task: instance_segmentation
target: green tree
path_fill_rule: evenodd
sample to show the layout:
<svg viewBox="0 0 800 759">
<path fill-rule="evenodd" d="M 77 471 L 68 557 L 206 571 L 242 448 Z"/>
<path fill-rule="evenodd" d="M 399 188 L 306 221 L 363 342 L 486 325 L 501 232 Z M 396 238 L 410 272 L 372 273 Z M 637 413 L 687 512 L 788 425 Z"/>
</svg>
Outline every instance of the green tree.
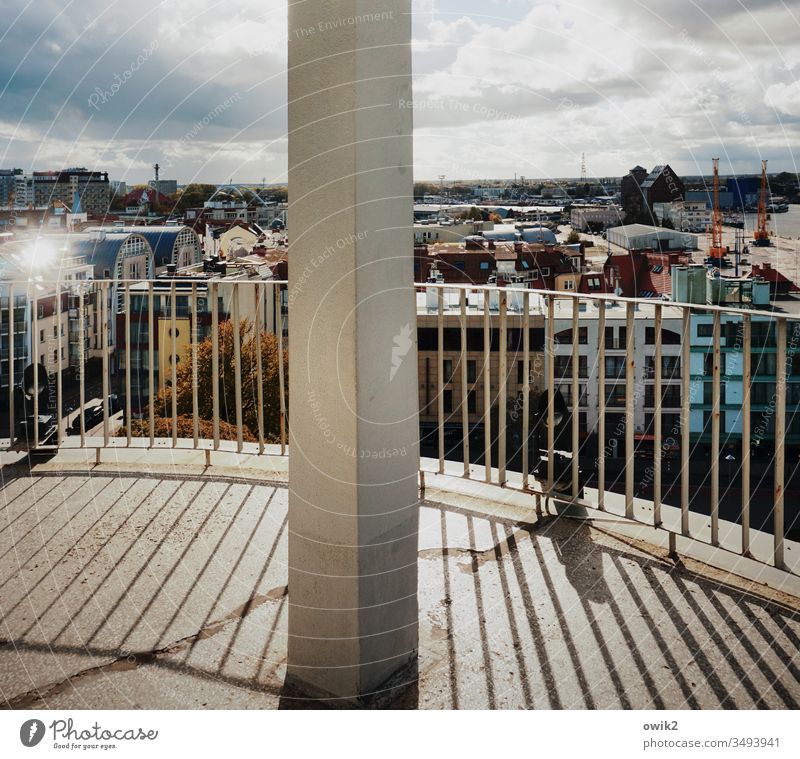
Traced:
<svg viewBox="0 0 800 759">
<path fill-rule="evenodd" d="M 581 240 L 579 233 L 574 229 L 570 231 L 570 232 L 566 240 L 566 244 L 578 244 Z"/>
</svg>

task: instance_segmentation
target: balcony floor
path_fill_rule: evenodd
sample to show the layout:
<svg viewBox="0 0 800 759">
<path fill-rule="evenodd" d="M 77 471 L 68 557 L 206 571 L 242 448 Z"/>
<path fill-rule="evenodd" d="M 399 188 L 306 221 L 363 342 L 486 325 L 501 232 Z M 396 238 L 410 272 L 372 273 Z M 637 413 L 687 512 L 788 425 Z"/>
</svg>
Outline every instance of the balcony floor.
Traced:
<svg viewBox="0 0 800 759">
<path fill-rule="evenodd" d="M 0 699 L 15 708 L 271 708 L 294 705 L 280 694 L 285 672 L 287 490 L 247 476 L 221 476 L 220 468 L 180 475 L 120 471 L 119 464 L 58 469 L 51 465 L 33 470 L 15 466 L 0 467 Z M 501 516 L 494 507 L 465 509 L 425 502 L 420 523 L 420 687 L 398 705 L 428 708 L 797 708 L 800 704 L 800 615 L 796 599 L 737 580 L 698 564 L 675 566 L 656 548 L 574 519 L 530 516 L 530 522 Z"/>
</svg>

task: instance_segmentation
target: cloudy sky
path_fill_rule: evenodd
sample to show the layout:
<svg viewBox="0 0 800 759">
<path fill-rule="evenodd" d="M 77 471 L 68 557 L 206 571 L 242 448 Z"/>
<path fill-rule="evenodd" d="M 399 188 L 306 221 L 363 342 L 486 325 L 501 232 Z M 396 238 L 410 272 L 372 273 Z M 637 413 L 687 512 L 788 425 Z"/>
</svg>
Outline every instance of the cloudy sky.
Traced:
<svg viewBox="0 0 800 759">
<path fill-rule="evenodd" d="M 770 170 L 798 171 L 800 147 L 800 11 L 795 0 L 573 0 L 414 0 L 414 44 L 417 178 L 553 177 L 578 176 L 583 152 L 590 176 L 620 175 L 637 163 L 647 166 L 667 161 L 681 174 L 708 172 L 711 156 L 722 156 L 722 173 L 752 173 L 768 157 Z M 0 30 L 0 166 L 43 169 L 78 165 L 108 170 L 113 178 L 135 183 L 148 179 L 156 159 L 163 166 L 162 177 L 191 181 L 281 182 L 286 180 L 286 1 L 274 0 L 2 0 L 4 22 Z"/>
</svg>

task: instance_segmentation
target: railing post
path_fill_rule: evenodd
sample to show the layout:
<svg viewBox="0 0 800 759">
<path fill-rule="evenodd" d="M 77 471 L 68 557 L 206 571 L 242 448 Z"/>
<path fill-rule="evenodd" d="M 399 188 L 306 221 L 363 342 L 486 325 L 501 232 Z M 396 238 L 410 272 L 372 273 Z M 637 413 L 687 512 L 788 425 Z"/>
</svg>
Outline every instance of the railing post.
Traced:
<svg viewBox="0 0 800 759">
<path fill-rule="evenodd" d="M 157 341 L 155 332 L 154 309 L 154 284 L 152 280 L 148 282 L 148 361 L 149 410 L 149 431 L 150 447 L 154 447 L 155 441 L 155 376 L 154 351 Z"/>
<path fill-rule="evenodd" d="M 662 384 L 662 344 L 663 340 L 662 329 L 662 307 L 659 303 L 655 305 L 654 322 L 655 348 L 654 355 L 654 436 L 653 465 L 654 471 L 653 494 L 653 512 L 654 526 L 659 527 L 662 522 L 661 516 L 662 480 L 662 398 L 663 391 Z"/>
<path fill-rule="evenodd" d="M 8 386 L 9 396 L 8 400 L 9 426 L 9 449 L 13 448 L 15 441 L 15 400 L 14 396 L 15 376 L 15 345 L 16 329 L 14 285 L 10 283 L 8 290 L 9 296 L 8 311 L 9 333 L 9 382 Z"/>
<path fill-rule="evenodd" d="M 445 459 L 444 410 L 444 391 L 445 387 L 444 366 L 444 289 L 440 287 L 437 291 L 437 437 L 438 459 L 438 474 L 444 474 L 445 468 Z"/>
<path fill-rule="evenodd" d="M 33 443 L 34 450 L 39 447 L 39 395 L 38 391 L 39 385 L 39 338 L 38 315 L 38 300 L 36 284 L 32 288 L 31 306 L 32 310 L 32 354 L 31 361 L 33 368 Z M 27 439 L 27 445 L 30 446 L 30 439 Z M 30 435 L 30 429 L 27 434 Z"/>
<path fill-rule="evenodd" d="M 721 372 L 721 326 L 720 313 L 717 309 L 713 314 L 712 341 L 713 358 L 712 375 L 712 413 L 711 436 L 711 498 L 710 511 L 711 533 L 711 545 L 719 546 L 719 479 L 721 395 L 721 384 L 720 380 Z"/>
<path fill-rule="evenodd" d="M 529 460 L 530 412 L 530 321 L 529 317 L 530 305 L 530 293 L 526 290 L 523 295 L 523 318 L 522 322 L 523 336 L 523 392 L 522 447 L 522 486 L 524 491 L 529 488 L 529 472 L 530 464 Z"/>
<path fill-rule="evenodd" d="M 786 406 L 786 360 L 787 338 L 787 322 L 785 317 L 777 317 L 776 353 L 776 394 L 775 423 L 774 498 L 774 565 L 780 569 L 785 569 L 784 548 L 785 456 Z"/>
<path fill-rule="evenodd" d="M 100 289 L 101 304 L 100 319 L 100 333 L 102 364 L 102 387 L 103 397 L 102 401 L 103 417 L 103 445 L 107 448 L 109 441 L 109 366 L 109 321 L 111 317 L 112 310 L 109 303 L 109 289 L 108 282 L 102 282 Z"/>
<path fill-rule="evenodd" d="M 126 282 L 124 288 L 124 298 L 125 320 L 124 330 L 125 350 L 125 375 L 126 414 L 125 418 L 126 422 L 126 438 L 127 446 L 130 448 L 132 440 L 132 412 L 131 389 L 132 352 L 131 337 L 131 306 L 130 283 Z"/>
<path fill-rule="evenodd" d="M 547 377 L 547 426 L 548 478 L 547 491 L 549 499 L 553 496 L 555 480 L 555 362 L 555 295 L 547 295 L 548 303 L 547 335 L 546 342 Z"/>
<path fill-rule="evenodd" d="M 579 314 L 580 306 L 579 299 L 576 295 L 572 300 L 572 365 L 571 388 L 571 446 L 572 450 L 571 473 L 571 480 L 572 496 L 574 500 L 579 496 L 580 486 L 579 479 L 580 443 L 579 439 L 580 405 L 580 365 Z"/>
<path fill-rule="evenodd" d="M 636 395 L 634 382 L 635 378 L 635 304 L 629 301 L 626 305 L 626 394 L 625 427 L 625 516 L 629 519 L 634 519 L 634 482 L 635 468 L 634 445 L 634 420 Z"/>
<path fill-rule="evenodd" d="M 598 397 L 597 446 L 598 494 L 598 510 L 605 511 L 605 435 L 606 411 L 605 353 L 606 302 L 602 300 L 599 305 L 598 328 L 598 362 L 597 375 Z"/>
<path fill-rule="evenodd" d="M 682 340 L 681 363 L 682 374 L 681 391 L 681 480 L 681 534 L 689 537 L 690 463 L 690 419 L 691 395 L 690 388 L 691 366 L 691 310 L 687 307 L 683 307 L 682 320 Z"/>
<path fill-rule="evenodd" d="M 491 329 L 490 296 L 488 289 L 483 289 L 484 304 L 483 313 L 484 349 L 483 378 L 483 399 L 484 443 L 485 479 L 486 483 L 491 483 L 491 440 L 492 436 L 491 427 Z"/>
<path fill-rule="evenodd" d="M 470 474 L 469 427 L 469 416 L 468 401 L 469 395 L 467 357 L 467 290 L 463 287 L 460 291 L 460 326 L 461 402 L 462 430 L 462 447 L 464 467 L 464 477 L 469 478 Z"/>
<path fill-rule="evenodd" d="M 743 389 L 742 406 L 741 484 L 742 494 L 741 499 L 742 516 L 741 551 L 744 556 L 750 556 L 750 476 L 751 454 L 751 412 L 752 358 L 751 348 L 752 334 L 752 322 L 749 314 L 743 314 L 742 359 L 742 385 Z"/>
<path fill-rule="evenodd" d="M 499 294 L 499 360 L 498 415 L 498 484 L 503 488 L 506 483 L 506 471 L 507 463 L 506 459 L 507 401 L 508 370 L 507 341 L 507 290 L 503 287 Z"/>
</svg>

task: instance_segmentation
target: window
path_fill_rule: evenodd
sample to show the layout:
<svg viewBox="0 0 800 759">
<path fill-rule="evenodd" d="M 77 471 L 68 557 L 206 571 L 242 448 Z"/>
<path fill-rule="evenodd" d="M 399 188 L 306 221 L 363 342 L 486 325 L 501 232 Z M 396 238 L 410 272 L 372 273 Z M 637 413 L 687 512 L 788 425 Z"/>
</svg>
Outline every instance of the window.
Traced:
<svg viewBox="0 0 800 759">
<path fill-rule="evenodd" d="M 517 361 L 517 385 L 525 385 L 524 361 Z"/>
<path fill-rule="evenodd" d="M 452 390 L 443 390 L 444 413 L 452 413 L 453 407 L 453 394 Z"/>
<path fill-rule="evenodd" d="M 477 394 L 475 390 L 471 390 L 468 394 L 467 400 L 468 412 L 471 413 L 476 413 L 477 409 Z"/>
<path fill-rule="evenodd" d="M 449 359 L 444 359 L 443 362 L 443 380 L 445 384 L 451 383 L 453 379 L 453 362 Z"/>
<path fill-rule="evenodd" d="M 465 261 L 461 260 L 462 261 L 455 261 L 454 264 L 455 268 L 463 272 L 465 271 Z"/>
<path fill-rule="evenodd" d="M 570 290 L 570 291 L 575 289 L 575 285 L 574 280 L 570 279 L 566 279 L 568 280 L 564 280 L 564 290 Z"/>
<path fill-rule="evenodd" d="M 697 331 L 697 337 L 713 337 L 713 324 L 698 324 Z"/>
<path fill-rule="evenodd" d="M 548 267 L 542 267 L 541 270 L 541 275 L 542 277 L 546 277 L 550 276 L 550 268 Z"/>
<path fill-rule="evenodd" d="M 45 338 L 45 334 L 43 328 L 40 332 L 39 339 L 40 343 L 44 343 Z"/>
<path fill-rule="evenodd" d="M 601 289 L 601 280 L 596 277 L 591 277 L 587 279 L 588 287 L 589 291 L 597 291 Z"/>
<path fill-rule="evenodd" d="M 489 270 L 489 262 L 487 261 L 484 261 L 480 262 L 480 270 L 485 270 L 483 271 Z"/>
<path fill-rule="evenodd" d="M 477 375 L 477 364 L 476 360 L 467 360 L 467 383 L 475 383 Z"/>
</svg>

